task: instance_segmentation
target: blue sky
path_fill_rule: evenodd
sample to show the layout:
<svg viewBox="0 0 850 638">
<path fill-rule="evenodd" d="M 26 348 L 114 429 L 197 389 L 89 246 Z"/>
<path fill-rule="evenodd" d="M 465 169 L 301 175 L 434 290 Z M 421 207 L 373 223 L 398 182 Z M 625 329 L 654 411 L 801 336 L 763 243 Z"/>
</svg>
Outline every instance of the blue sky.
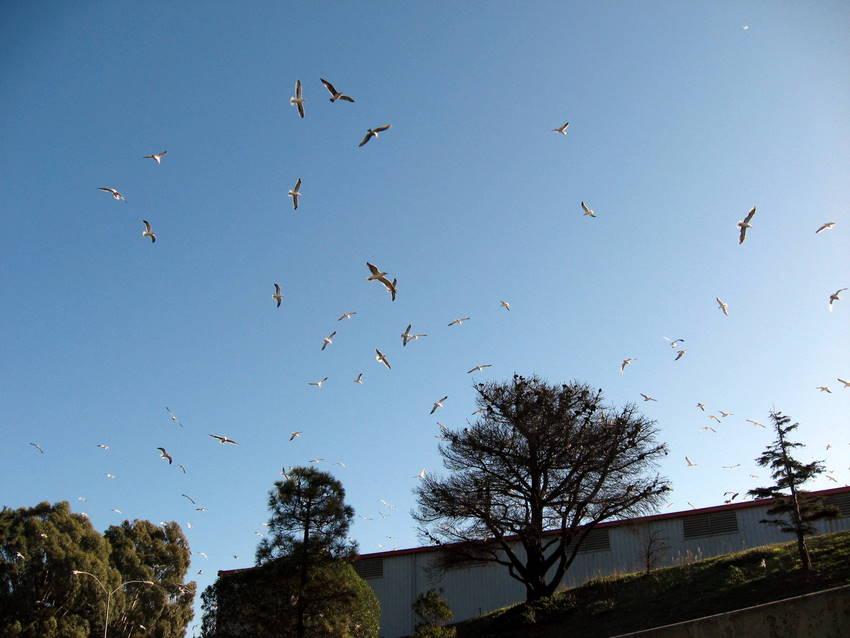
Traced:
<svg viewBox="0 0 850 638">
<path fill-rule="evenodd" d="M 487 380 L 534 373 L 558 383 L 575 379 L 602 388 L 614 405 L 656 396 L 640 406 L 658 425 L 672 452 L 660 469 L 673 480 L 672 509 L 718 504 L 725 490 L 743 491 L 766 482 L 753 461 L 772 437 L 744 419 L 763 421 L 773 407 L 798 420 L 806 458 L 823 458 L 840 486 L 850 481 L 850 393 L 835 378 L 850 379 L 850 293 L 827 312 L 828 295 L 850 284 L 848 159 L 850 155 L 850 23 L 845 3 L 283 3 L 44 3 L 5 4 L 0 22 L 0 165 L 5 245 L 0 258 L 3 345 L 0 503 L 12 507 L 67 499 L 100 529 L 129 517 L 181 522 L 195 552 L 192 574 L 203 588 L 219 570 L 251 565 L 267 495 L 281 468 L 317 458 L 342 481 L 358 517 L 351 531 L 364 553 L 419 545 L 409 513 L 419 470 L 440 471 L 436 421 L 461 428 L 474 411 L 471 366 L 488 363 Z M 398 301 L 366 277 L 369 260 L 399 280 Z M 303 81 L 307 116 L 301 121 L 289 101 L 296 78 Z M 758 207 L 747 241 L 738 245 L 736 224 L 754 204 Z M 358 101 L 330 104 L 321 76 Z M 399 336 L 408 323 L 428 336 L 402 348 Z M 365 129 L 385 124 L 393 128 L 359 149 Z M 302 178 L 301 206 L 294 212 L 286 192 Z M 165 446 L 186 474 L 158 458 L 157 446 Z M 680 361 L 663 337 L 685 337 Z M 143 218 L 154 224 L 156 245 L 141 236 Z M 209 433 L 228 435 L 242 445 L 220 447 Z M 281 309 L 270 299 L 275 281 L 285 289 Z M 117 202 L 97 187 L 116 187 L 129 201 Z M 375 347 L 388 354 L 391 372 L 374 361 Z M 735 413 L 718 425 L 706 417 L 720 410 Z M 334 344 L 321 353 L 322 338 L 335 329 Z M 160 166 L 142 156 L 168 150 Z M 445 395 L 446 406 L 430 416 L 431 403 Z M 597 211 L 594 219 L 581 215 L 581 200 Z M 729 318 L 720 313 L 714 297 L 729 302 Z M 181 492 L 210 509 L 197 513 Z M 183 421 L 182 429 L 169 420 L 166 405 Z M 621 375 L 618 366 L 625 357 L 636 359 Z M 569 120 L 566 137 L 550 131 Z M 825 476 L 811 487 L 835 487 Z M 328 376 L 321 390 L 307 383 Z"/>
</svg>

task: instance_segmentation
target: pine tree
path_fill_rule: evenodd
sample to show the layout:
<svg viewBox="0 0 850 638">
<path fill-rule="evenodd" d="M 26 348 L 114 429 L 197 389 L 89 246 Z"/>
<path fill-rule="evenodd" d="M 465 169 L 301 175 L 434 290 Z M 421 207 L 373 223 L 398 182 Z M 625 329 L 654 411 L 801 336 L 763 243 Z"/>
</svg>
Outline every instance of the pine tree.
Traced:
<svg viewBox="0 0 850 638">
<path fill-rule="evenodd" d="M 792 457 L 790 452 L 795 448 L 805 447 L 803 443 L 789 441 L 786 436 L 798 427 L 798 423 L 790 424 L 791 419 L 774 410 L 770 415 L 777 437 L 756 460 L 757 465 L 770 468 L 775 485 L 751 489 L 748 494 L 757 498 L 774 498 L 776 503 L 766 512 L 769 516 L 781 515 L 781 518 L 763 519 L 759 522 L 778 526 L 782 532 L 795 533 L 803 572 L 808 573 L 812 566 L 810 555 L 804 537 L 818 532 L 812 521 L 838 516 L 838 509 L 831 506 L 825 506 L 820 499 L 800 489 L 803 484 L 823 473 L 825 469 L 822 461 L 815 461 L 805 464 Z"/>
</svg>

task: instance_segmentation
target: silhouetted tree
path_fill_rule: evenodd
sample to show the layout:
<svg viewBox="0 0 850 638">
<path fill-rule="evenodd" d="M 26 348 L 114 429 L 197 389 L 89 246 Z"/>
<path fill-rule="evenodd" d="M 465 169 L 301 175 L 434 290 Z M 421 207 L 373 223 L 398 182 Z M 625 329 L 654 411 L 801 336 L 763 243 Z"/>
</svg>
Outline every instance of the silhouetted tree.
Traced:
<svg viewBox="0 0 850 638">
<path fill-rule="evenodd" d="M 453 613 L 442 595 L 442 590 L 432 589 L 420 594 L 412 605 L 412 609 L 417 616 L 422 619 L 421 622 L 416 623 L 413 638 L 454 638 L 457 633 L 456 628 L 443 626 L 452 620 Z"/>
<path fill-rule="evenodd" d="M 824 505 L 819 498 L 799 489 L 802 485 L 825 471 L 823 461 L 813 461 L 807 464 L 802 463 L 791 456 L 791 451 L 795 448 L 805 447 L 802 443 L 789 441 L 786 437 L 792 431 L 798 427 L 798 423 L 790 424 L 790 418 L 775 411 L 770 414 L 776 434 L 776 440 L 770 444 L 756 461 L 761 467 L 768 467 L 772 470 L 771 475 L 775 482 L 772 486 L 754 488 L 747 493 L 757 498 L 775 498 L 775 504 L 767 511 L 767 515 L 785 515 L 781 518 L 764 519 L 760 522 L 778 526 L 781 531 L 795 534 L 803 572 L 809 572 L 812 566 L 809 552 L 804 537 L 818 532 L 812 521 L 838 516 L 839 508 Z"/>
<path fill-rule="evenodd" d="M 602 393 L 577 382 L 553 386 L 536 377 L 528 378 L 516 375 L 509 382 L 477 384 L 477 405 L 483 411 L 477 421 L 461 431 L 448 431 L 440 448 L 445 467 L 453 473 L 446 478 L 427 476 L 416 490 L 419 503 L 414 515 L 424 536 L 438 543 L 453 543 L 446 547 L 448 559 L 490 561 L 506 566 L 511 576 L 525 585 L 528 602 L 552 594 L 574 560 L 583 540 L 600 521 L 654 511 L 669 488 L 668 481 L 653 471 L 656 460 L 667 453 L 666 445 L 657 443 L 655 423 L 639 414 L 633 403 L 619 409 L 604 404 Z"/>
</svg>

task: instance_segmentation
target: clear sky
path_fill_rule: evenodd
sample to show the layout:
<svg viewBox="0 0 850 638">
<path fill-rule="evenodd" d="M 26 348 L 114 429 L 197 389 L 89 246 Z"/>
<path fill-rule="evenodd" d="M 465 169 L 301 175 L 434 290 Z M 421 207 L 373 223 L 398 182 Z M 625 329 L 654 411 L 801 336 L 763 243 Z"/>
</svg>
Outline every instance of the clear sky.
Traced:
<svg viewBox="0 0 850 638">
<path fill-rule="evenodd" d="M 639 402 L 672 450 L 660 469 L 674 484 L 670 510 L 720 504 L 725 490 L 743 491 L 767 481 L 753 461 L 772 436 L 744 419 L 766 422 L 773 407 L 799 421 L 804 459 L 823 458 L 840 486 L 850 481 L 850 392 L 835 379 L 850 379 L 850 290 L 828 312 L 828 295 L 850 284 L 850 81 L 850 8 L 844 2 L 434 3 L 15 2 L 0 9 L 0 170 L 4 247 L 0 257 L 2 430 L 0 502 L 12 508 L 67 499 L 101 530 L 128 517 L 181 523 L 195 553 L 191 574 L 203 589 L 219 570 L 251 566 L 270 488 L 282 468 L 316 459 L 343 482 L 357 516 L 351 531 L 363 553 L 420 545 L 409 513 L 419 470 L 440 471 L 437 422 L 463 428 L 474 409 L 472 381 L 535 373 L 557 384 L 576 379 L 603 389 L 611 403 Z M 398 278 L 397 302 L 367 276 L 367 260 Z M 302 121 L 289 101 L 296 78 L 304 82 L 306 116 Z M 739 246 L 736 224 L 754 204 L 758 208 L 745 243 Z M 330 103 L 320 76 L 357 101 Z M 408 323 L 427 336 L 403 347 L 399 336 Z M 393 128 L 358 149 L 366 129 L 386 124 Z M 299 177 L 304 181 L 297 213 L 286 194 Z M 681 360 L 662 337 L 685 338 Z M 142 219 L 151 221 L 158 242 L 142 237 Z M 116 187 L 129 201 L 119 202 L 97 187 Z M 210 434 L 230 436 L 241 446 L 221 446 Z M 392 371 L 375 361 L 375 347 L 387 354 Z M 281 308 L 272 299 L 274 281 L 284 288 Z M 159 459 L 157 446 L 166 447 L 176 464 Z M 336 329 L 333 344 L 321 352 L 322 338 Z M 168 150 L 160 165 L 142 156 Z M 449 400 L 432 416 L 431 405 L 445 394 Z M 729 317 L 720 313 L 715 296 L 729 303 Z M 581 200 L 596 212 L 596 218 L 581 215 Z M 493 364 L 482 373 L 466 374 L 477 364 Z M 812 488 L 837 486 L 824 476 Z M 197 512 L 182 493 L 209 509 Z M 567 136 L 551 131 L 569 120 Z M 328 376 L 321 390 L 307 383 Z"/>
</svg>

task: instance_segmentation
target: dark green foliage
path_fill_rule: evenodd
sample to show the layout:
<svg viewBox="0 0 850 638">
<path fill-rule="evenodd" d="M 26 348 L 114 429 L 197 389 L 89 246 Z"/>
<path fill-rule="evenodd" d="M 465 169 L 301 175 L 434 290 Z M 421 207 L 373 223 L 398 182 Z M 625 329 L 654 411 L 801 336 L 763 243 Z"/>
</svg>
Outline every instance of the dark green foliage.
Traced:
<svg viewBox="0 0 850 638">
<path fill-rule="evenodd" d="M 343 561 L 327 562 L 320 566 L 308 569 L 307 584 L 301 589 L 299 566 L 287 558 L 281 558 L 254 568 L 221 574 L 215 584 L 207 588 L 202 595 L 204 614 L 201 636 L 205 638 L 295 638 L 298 634 L 299 602 L 299 589 L 304 603 L 304 635 L 308 637 L 373 638 L 378 635 L 380 612 L 379 602 L 367 583 L 358 576 L 350 564 Z"/>
<path fill-rule="evenodd" d="M 805 483 L 823 473 L 825 469 L 822 461 L 815 461 L 805 464 L 791 457 L 791 450 L 805 446 L 801 443 L 789 441 L 786 435 L 798 427 L 798 423 L 790 424 L 790 418 L 778 412 L 771 412 L 770 416 L 778 437 L 756 460 L 759 466 L 771 468 L 771 476 L 775 482 L 773 486 L 754 488 L 747 493 L 757 498 L 774 498 L 776 502 L 766 513 L 771 516 L 780 516 L 780 518 L 764 519 L 760 522 L 778 526 L 782 532 L 795 533 L 801 561 L 801 568 L 806 572 L 811 569 L 811 561 L 804 536 L 815 534 L 818 529 L 811 523 L 817 520 L 836 517 L 839 513 L 838 508 L 824 505 L 820 499 L 798 489 Z"/>
<path fill-rule="evenodd" d="M 203 635 L 207 638 L 247 638 L 256 636 L 305 638 L 315 636 L 377 636 L 380 606 L 371 589 L 354 571 L 349 562 L 356 554 L 356 545 L 346 537 L 354 511 L 344 503 L 345 492 L 341 484 L 329 474 L 310 467 L 295 467 L 270 491 L 268 502 L 271 513 L 267 537 L 260 542 L 256 554 L 257 568 L 221 575 L 216 583 L 205 591 L 202 598 L 204 606 Z"/>
<path fill-rule="evenodd" d="M 257 565 L 279 557 L 304 555 L 312 563 L 325 559 L 331 560 L 353 557 L 356 547 L 346 538 L 351 520 L 354 514 L 352 508 L 344 503 L 345 491 L 340 482 L 331 475 L 311 467 L 295 467 L 290 470 L 285 480 L 275 482 L 275 488 L 269 492 L 268 506 L 271 513 L 268 529 L 268 536 L 259 543 L 256 554 Z"/>
<path fill-rule="evenodd" d="M 111 546 L 111 564 L 118 569 L 124 580 L 149 580 L 155 582 L 156 586 L 140 586 L 126 589 L 125 597 L 126 601 L 120 613 L 114 615 L 117 635 L 138 638 L 152 635 L 163 638 L 176 638 L 182 635 L 193 615 L 192 607 L 195 591 L 195 583 L 183 583 L 190 563 L 190 553 L 188 544 L 179 526 L 174 521 L 161 527 L 146 521 L 136 520 L 108 528 L 104 534 Z"/>
<path fill-rule="evenodd" d="M 643 573 L 596 579 L 584 585 L 529 603 L 524 603 L 493 612 L 480 618 L 464 621 L 456 625 L 459 638 L 514 638 L 518 636 L 541 638 L 558 638 L 577 636 L 584 638 L 603 638 L 725 612 L 850 583 L 850 531 L 810 538 L 811 551 L 818 565 L 817 572 L 807 576 L 800 572 L 798 555 L 795 542 L 762 547 L 679 566 L 656 569 L 648 576 Z"/>
<path fill-rule="evenodd" d="M 445 434 L 447 444 L 439 446 L 446 468 L 453 473 L 447 478 L 427 476 L 416 490 L 420 506 L 414 514 L 423 535 L 438 544 L 446 544 L 446 562 L 469 560 L 494 562 L 507 566 L 510 576 L 524 584 L 528 601 L 553 594 L 576 556 L 581 543 L 597 523 L 609 519 L 644 514 L 654 510 L 669 489 L 668 481 L 653 471 L 656 460 L 668 453 L 665 444 L 657 444 L 655 423 L 643 417 L 632 403 L 621 409 L 604 404 L 602 393 L 579 383 L 551 385 L 537 377 L 527 378 L 515 374 L 511 381 L 476 385 L 477 405 L 483 412 L 476 422 L 461 431 Z M 517 552 L 510 537 L 517 537 L 523 551 Z"/>
<path fill-rule="evenodd" d="M 453 613 L 442 595 L 442 590 L 432 589 L 419 595 L 412 606 L 413 611 L 422 620 L 415 625 L 414 638 L 454 638 L 456 634 L 456 628 L 443 626 L 452 620 Z"/>
<path fill-rule="evenodd" d="M 182 635 L 192 615 L 191 605 L 195 584 L 182 585 L 188 559 L 188 549 L 178 526 L 173 523 L 159 534 L 149 522 L 137 521 L 107 530 L 106 538 L 95 531 L 85 516 L 71 513 L 67 502 L 54 504 L 42 503 L 35 507 L 0 511 L 0 638 L 87 638 L 92 635 L 102 635 L 107 608 L 107 591 L 111 591 L 109 632 L 115 635 L 137 637 L 175 638 Z M 121 588 L 121 583 L 129 580 L 154 580 L 155 586 L 134 584 Z M 178 585 L 186 590 L 175 597 L 166 592 L 178 591 Z M 74 575 L 73 570 L 91 573 L 96 579 L 84 574 Z M 140 623 L 148 628 L 148 633 L 138 630 Z"/>
</svg>

